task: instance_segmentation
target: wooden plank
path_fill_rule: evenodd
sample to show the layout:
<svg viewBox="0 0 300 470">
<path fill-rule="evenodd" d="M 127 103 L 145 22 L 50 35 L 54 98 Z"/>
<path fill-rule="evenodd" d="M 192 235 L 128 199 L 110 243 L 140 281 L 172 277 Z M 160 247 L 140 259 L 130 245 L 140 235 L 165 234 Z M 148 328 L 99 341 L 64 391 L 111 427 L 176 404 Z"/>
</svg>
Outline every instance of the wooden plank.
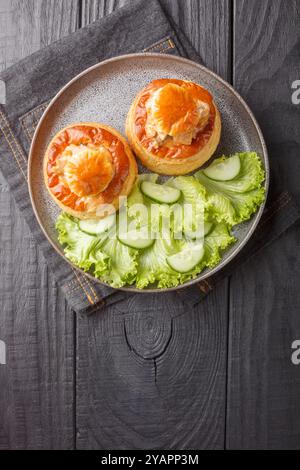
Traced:
<svg viewBox="0 0 300 470">
<path fill-rule="evenodd" d="M 23 220 L 3 179 L 0 188 L 0 296 L 1 307 L 0 324 L 0 340 L 5 341 L 7 350 L 7 365 L 0 365 L 0 449 L 68 449 L 73 447 L 74 441 L 73 397 L 74 389 L 74 320 L 62 294 L 56 285 L 39 250 L 32 239 L 29 230 Z M 2 70 L 18 60 L 75 29 L 78 21 L 78 2 L 73 0 L 64 1 L 18 0 L 0 0 L 0 62 Z"/>
<path fill-rule="evenodd" d="M 231 55 L 231 0 L 220 1 L 216 0 L 184 0 L 160 0 L 160 3 L 168 16 L 174 21 L 185 34 L 205 62 L 205 65 L 219 74 L 230 81 L 231 73 L 230 59 Z M 129 0 L 82 0 L 82 24 L 84 25 L 109 14 L 113 11 L 127 4 Z"/>
<path fill-rule="evenodd" d="M 77 447 L 83 449 L 219 449 L 224 447 L 227 337 L 227 281 L 194 310 L 181 304 L 175 294 L 151 295 L 136 295 L 129 300 L 89 318 L 78 318 L 77 329 L 78 334 L 77 345 Z M 220 50 L 228 40 L 229 4 L 224 9 L 224 25 L 217 21 L 220 1 L 203 0 L 196 2 L 178 2 L 172 1 L 162 2 L 164 7 L 172 13 L 175 20 L 185 17 L 183 25 L 187 35 L 192 38 L 195 45 L 201 44 L 203 58 L 227 78 L 230 73 L 228 69 L 229 57 Z M 83 25 L 112 11 L 118 4 L 113 1 L 83 1 Z M 197 22 L 201 16 L 201 24 L 208 25 L 206 29 L 198 29 Z M 213 28 L 217 24 L 221 25 L 212 36 Z M 211 2 L 216 8 L 210 7 Z"/>
<path fill-rule="evenodd" d="M 78 26 L 78 20 L 79 4 L 78 0 L 68 0 L 68 2 L 61 0 L 1 0 L 0 7 L 0 69 L 5 69 L 22 58 L 25 57 L 56 40 L 73 32 Z"/>
<path fill-rule="evenodd" d="M 231 78 L 231 0 L 220 1 L 218 0 L 188 0 L 159 0 L 167 14 L 179 27 L 183 31 L 202 59 L 206 66 L 230 82 Z"/>
<path fill-rule="evenodd" d="M 300 229 L 294 227 L 256 259 L 247 264 L 231 278 L 229 366 L 229 391 L 227 430 L 227 444 L 228 448 L 251 449 L 299 449 L 300 439 L 300 368 L 291 364 L 292 342 L 300 338 L 300 297 L 299 286 L 300 264 L 299 243 Z M 235 4 L 235 38 L 234 77 L 235 85 L 253 109 L 264 132 L 269 149 L 272 172 L 272 192 L 286 188 L 292 191 L 300 203 L 300 164 L 299 159 L 300 149 L 299 118 L 300 107 L 292 104 L 292 83 L 299 78 L 300 16 L 300 2 L 296 0 L 287 2 L 278 0 L 251 1 L 237 0 Z"/>
</svg>

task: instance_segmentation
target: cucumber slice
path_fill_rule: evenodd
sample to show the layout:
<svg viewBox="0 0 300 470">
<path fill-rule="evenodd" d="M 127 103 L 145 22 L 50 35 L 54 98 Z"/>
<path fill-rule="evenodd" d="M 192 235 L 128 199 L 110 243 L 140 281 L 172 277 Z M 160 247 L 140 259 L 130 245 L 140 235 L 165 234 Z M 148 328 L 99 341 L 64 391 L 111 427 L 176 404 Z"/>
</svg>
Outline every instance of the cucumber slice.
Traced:
<svg viewBox="0 0 300 470">
<path fill-rule="evenodd" d="M 214 224 L 210 222 L 205 221 L 204 226 L 204 236 L 206 236 L 210 234 L 214 226 Z"/>
<path fill-rule="evenodd" d="M 175 188 L 146 181 L 141 184 L 141 190 L 144 195 L 159 203 L 171 204 L 176 203 L 180 199 L 181 195 L 181 191 Z"/>
<path fill-rule="evenodd" d="M 189 245 L 180 252 L 167 258 L 167 262 L 171 268 L 177 272 L 184 274 L 184 273 L 188 273 L 191 271 L 200 263 L 204 256 L 205 251 L 202 243 L 194 244 Z"/>
<path fill-rule="evenodd" d="M 235 155 L 223 161 L 218 163 L 214 163 L 209 167 L 202 172 L 209 178 L 216 181 L 229 181 L 237 177 L 240 172 L 241 168 L 241 164 L 240 159 L 238 155 Z"/>
<path fill-rule="evenodd" d="M 210 234 L 214 226 L 214 224 L 210 222 L 205 221 L 204 223 L 203 234 L 204 237 Z M 189 238 L 193 240 L 196 240 L 195 233 L 191 232 L 192 233 L 187 233 L 187 231 L 185 235 Z"/>
<path fill-rule="evenodd" d="M 152 238 L 150 233 L 148 227 L 142 227 L 141 229 L 137 230 L 130 231 L 126 233 L 118 235 L 118 239 L 122 244 L 135 249 L 145 249 L 151 247 L 154 243 L 155 240 Z"/>
<path fill-rule="evenodd" d="M 116 217 L 115 213 L 103 219 L 98 219 L 80 220 L 79 222 L 79 226 L 80 230 L 90 235 L 99 235 L 111 229 L 115 223 Z"/>
</svg>

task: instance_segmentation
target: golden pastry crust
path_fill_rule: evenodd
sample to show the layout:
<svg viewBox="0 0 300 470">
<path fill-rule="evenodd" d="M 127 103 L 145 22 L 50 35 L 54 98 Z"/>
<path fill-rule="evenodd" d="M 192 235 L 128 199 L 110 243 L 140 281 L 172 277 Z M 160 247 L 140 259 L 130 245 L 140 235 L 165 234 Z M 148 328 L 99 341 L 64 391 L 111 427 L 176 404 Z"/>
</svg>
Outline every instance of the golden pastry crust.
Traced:
<svg viewBox="0 0 300 470">
<path fill-rule="evenodd" d="M 154 81 L 138 94 L 131 106 L 126 121 L 126 135 L 135 153 L 146 167 L 155 173 L 170 175 L 181 175 L 189 173 L 199 168 L 211 158 L 219 143 L 221 135 L 221 116 L 209 92 L 193 82 L 171 79 L 162 79 Z M 204 117 L 203 110 L 209 106 L 208 114 Z"/>
<path fill-rule="evenodd" d="M 114 212 L 119 209 L 119 198 L 129 195 L 136 179 L 137 173 L 137 164 L 134 156 L 125 138 L 114 129 L 102 124 L 92 122 L 69 125 L 57 133 L 50 143 L 44 157 L 44 180 L 50 195 L 57 205 L 65 212 L 80 219 L 101 218 Z"/>
</svg>

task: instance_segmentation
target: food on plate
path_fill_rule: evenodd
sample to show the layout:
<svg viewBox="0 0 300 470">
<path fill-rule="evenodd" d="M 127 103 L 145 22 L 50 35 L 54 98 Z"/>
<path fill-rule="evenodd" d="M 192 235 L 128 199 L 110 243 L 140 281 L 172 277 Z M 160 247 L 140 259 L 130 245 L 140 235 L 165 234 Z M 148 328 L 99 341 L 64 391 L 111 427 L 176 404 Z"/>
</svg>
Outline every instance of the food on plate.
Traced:
<svg viewBox="0 0 300 470">
<path fill-rule="evenodd" d="M 138 177 L 124 207 L 124 214 L 120 211 L 113 217 L 101 220 L 82 221 L 64 212 L 59 215 L 56 225 L 60 243 L 64 246 L 65 256 L 77 266 L 115 288 L 133 285 L 141 290 L 148 287 L 167 288 L 175 287 L 197 277 L 204 269 L 215 267 L 221 260 L 225 250 L 236 241 L 234 234 L 236 225 L 251 218 L 265 199 L 265 189 L 263 185 L 265 175 L 260 158 L 253 151 L 216 159 L 209 168 L 199 171 L 193 176 L 179 176 L 160 182 L 158 174 L 145 174 Z M 120 226 L 125 213 L 126 228 Z M 188 212 L 183 211 L 188 206 Z"/>
<path fill-rule="evenodd" d="M 145 226 L 140 228 L 136 228 L 130 231 L 119 231 L 118 239 L 122 244 L 131 248 L 139 249 L 143 249 L 148 248 L 153 245 L 155 240 L 151 236 L 148 226 Z"/>
<path fill-rule="evenodd" d="M 204 88 L 193 82 L 175 79 L 159 79 L 152 82 L 138 94 L 132 104 L 127 117 L 126 126 L 126 133 L 129 141 L 134 151 L 144 165 L 153 172 L 169 175 L 183 175 L 200 168 L 203 164 L 209 160 L 215 151 L 219 143 L 221 135 L 221 117 L 211 94 Z"/>
<path fill-rule="evenodd" d="M 197 172 L 195 176 L 202 185 L 206 188 L 207 202 L 211 209 L 212 215 L 218 221 L 224 221 L 230 228 L 250 218 L 257 210 L 264 200 L 265 194 L 265 188 L 261 186 L 265 178 L 265 173 L 262 167 L 261 160 L 255 152 L 244 152 L 236 155 L 227 160 L 224 156 L 215 160 L 211 166 L 212 168 L 216 165 L 220 164 L 224 164 L 224 173 L 227 174 L 226 161 L 231 166 L 231 159 L 239 158 L 240 162 L 240 172 L 234 179 L 226 181 L 216 181 L 207 176 L 207 170 Z"/>
<path fill-rule="evenodd" d="M 79 219 L 86 219 L 101 218 L 114 212 L 119 206 L 119 197 L 128 195 L 131 191 L 137 176 L 137 164 L 128 143 L 116 130 L 106 125 L 95 123 L 77 123 L 69 126 L 58 132 L 49 145 L 44 158 L 44 180 L 51 197 L 60 207 L 65 212 Z"/>
<path fill-rule="evenodd" d="M 111 229 L 115 224 L 115 216 L 116 215 L 112 214 L 102 219 L 84 219 L 79 221 L 79 228 L 84 232 L 90 235 L 99 235 Z"/>
<path fill-rule="evenodd" d="M 240 174 L 241 166 L 241 161 L 239 155 L 235 155 L 230 159 L 218 161 L 218 160 L 211 165 L 205 170 L 203 172 L 205 176 L 216 181 L 229 181 L 233 179 Z"/>
<path fill-rule="evenodd" d="M 172 269 L 177 272 L 182 274 L 190 272 L 201 262 L 205 254 L 204 244 L 202 241 L 197 243 L 187 243 L 185 247 L 180 251 L 166 258 L 167 262 Z"/>
<path fill-rule="evenodd" d="M 181 192 L 179 189 L 168 186 L 164 186 L 154 183 L 150 181 L 143 181 L 141 185 L 141 190 L 143 194 L 151 199 L 156 202 L 170 204 L 178 202 L 181 196 Z"/>
</svg>

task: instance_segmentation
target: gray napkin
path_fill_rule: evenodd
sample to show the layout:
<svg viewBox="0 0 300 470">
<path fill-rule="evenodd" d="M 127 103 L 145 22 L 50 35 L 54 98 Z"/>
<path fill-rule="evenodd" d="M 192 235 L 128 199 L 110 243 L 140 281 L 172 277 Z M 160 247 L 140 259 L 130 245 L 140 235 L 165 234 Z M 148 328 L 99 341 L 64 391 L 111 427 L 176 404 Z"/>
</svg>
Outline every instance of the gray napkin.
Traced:
<svg viewBox="0 0 300 470">
<path fill-rule="evenodd" d="M 40 118 L 53 96 L 72 78 L 87 68 L 109 57 L 130 53 L 145 51 L 179 55 L 201 62 L 199 57 L 180 30 L 175 29 L 166 16 L 157 0 L 138 0 L 106 17 L 32 55 L 3 72 L 0 77 L 5 84 L 6 94 L 6 102 L 0 108 L 0 167 L 13 193 L 18 206 L 25 218 L 37 242 L 41 247 L 49 265 L 55 274 L 57 282 L 62 288 L 72 308 L 79 313 L 92 313 L 103 307 L 127 298 L 130 294 L 104 286 L 91 280 L 79 270 L 73 268 L 58 255 L 45 238 L 36 220 L 31 205 L 27 185 L 27 158 L 34 131 Z M 279 211 L 270 209 L 250 245 L 245 248 L 242 255 L 243 260 L 252 255 L 257 249 L 274 239 L 299 218 L 300 214 L 290 195 L 286 194 L 274 202 Z M 200 301 L 213 287 L 218 280 L 229 274 L 229 270 L 243 261 L 239 260 L 216 276 L 193 287 L 178 291 L 178 299 L 193 305 Z"/>
</svg>

